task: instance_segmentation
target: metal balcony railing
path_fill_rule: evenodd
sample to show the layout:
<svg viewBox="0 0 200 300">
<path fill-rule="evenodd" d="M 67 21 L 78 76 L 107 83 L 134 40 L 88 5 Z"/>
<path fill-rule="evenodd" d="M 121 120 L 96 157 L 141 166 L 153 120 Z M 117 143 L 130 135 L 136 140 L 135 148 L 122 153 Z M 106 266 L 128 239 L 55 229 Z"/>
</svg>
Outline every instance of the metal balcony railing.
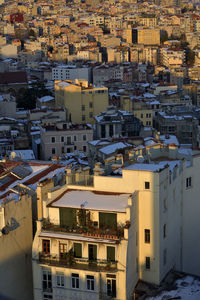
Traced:
<svg viewBox="0 0 200 300">
<path fill-rule="evenodd" d="M 70 257 L 66 255 L 66 259 L 65 257 L 61 257 L 57 254 L 45 254 L 41 252 L 39 254 L 39 262 L 46 265 L 53 266 L 57 266 L 75 269 L 87 270 L 94 271 L 99 271 L 99 272 L 103 271 L 116 272 L 117 270 L 117 261 L 111 262 L 112 261 L 102 260 L 95 260 L 91 261 L 86 258 L 76 258 L 72 256 Z"/>
<path fill-rule="evenodd" d="M 44 222 L 42 229 L 44 230 L 56 232 L 62 232 L 80 234 L 83 236 L 91 237 L 96 238 L 110 239 L 118 241 L 122 238 L 124 237 L 124 228 L 128 228 L 126 227 L 120 226 L 116 228 L 108 228 L 110 229 L 101 228 L 89 227 L 89 226 L 82 228 L 78 226 L 71 226 L 73 227 L 59 225 L 49 224 L 45 224 Z"/>
</svg>

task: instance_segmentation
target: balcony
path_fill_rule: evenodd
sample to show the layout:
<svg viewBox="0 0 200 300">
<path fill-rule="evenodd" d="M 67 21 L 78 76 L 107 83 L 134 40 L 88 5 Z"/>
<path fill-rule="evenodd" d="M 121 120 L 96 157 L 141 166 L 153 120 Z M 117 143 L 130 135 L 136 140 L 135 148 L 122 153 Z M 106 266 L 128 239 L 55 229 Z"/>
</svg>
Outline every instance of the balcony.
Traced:
<svg viewBox="0 0 200 300">
<path fill-rule="evenodd" d="M 86 258 L 76 258 L 72 256 L 68 257 L 66 254 L 66 258 L 62 257 L 61 257 L 57 254 L 45 254 L 41 252 L 39 254 L 39 263 L 51 266 L 59 267 L 63 267 L 73 269 L 90 270 L 88 271 L 100 272 L 104 271 L 115 272 L 117 271 L 117 261 L 113 262 L 108 261 L 106 260 L 102 260 L 90 261 Z"/>
<path fill-rule="evenodd" d="M 115 240 L 119 242 L 123 237 L 124 239 L 124 228 L 128 229 L 130 225 L 131 224 L 127 221 L 125 225 L 123 226 L 117 226 L 117 228 L 108 228 L 110 229 L 103 228 L 99 228 L 92 226 L 78 227 L 80 226 L 71 226 L 73 227 L 57 225 L 51 223 L 47 223 L 44 220 L 42 228 L 44 231 L 59 232 L 69 233 L 78 234 L 84 236 L 96 238 L 107 239 Z"/>
</svg>

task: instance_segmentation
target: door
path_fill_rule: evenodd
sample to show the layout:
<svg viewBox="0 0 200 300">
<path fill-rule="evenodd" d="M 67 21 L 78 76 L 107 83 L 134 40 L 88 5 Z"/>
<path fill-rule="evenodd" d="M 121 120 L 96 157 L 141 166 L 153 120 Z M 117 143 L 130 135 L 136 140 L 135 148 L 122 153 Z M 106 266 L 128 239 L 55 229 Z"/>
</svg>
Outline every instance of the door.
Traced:
<svg viewBox="0 0 200 300">
<path fill-rule="evenodd" d="M 42 240 L 42 249 L 44 254 L 50 254 L 50 240 Z"/>
<path fill-rule="evenodd" d="M 116 279 L 112 279 L 111 278 L 107 279 L 107 295 L 113 297 L 111 298 L 116 298 Z"/>
<path fill-rule="evenodd" d="M 94 245 L 89 244 L 88 247 L 88 255 L 89 261 L 96 261 L 97 259 L 97 247 L 98 246 Z"/>
<path fill-rule="evenodd" d="M 61 208 L 59 209 L 60 213 L 60 226 L 63 227 L 75 227 L 77 222 L 76 221 L 76 209 L 70 208 Z"/>
</svg>

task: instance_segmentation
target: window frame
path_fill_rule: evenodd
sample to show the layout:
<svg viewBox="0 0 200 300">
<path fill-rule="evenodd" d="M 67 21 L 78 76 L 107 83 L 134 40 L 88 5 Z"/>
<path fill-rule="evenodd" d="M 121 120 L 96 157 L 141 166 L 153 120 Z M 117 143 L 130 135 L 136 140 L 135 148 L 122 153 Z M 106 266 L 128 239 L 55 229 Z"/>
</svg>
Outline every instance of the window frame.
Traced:
<svg viewBox="0 0 200 300">
<path fill-rule="evenodd" d="M 89 291 L 95 291 L 95 277 L 92 275 L 86 275 L 86 290 Z M 87 287 L 89 286 L 89 288 Z M 89 282 L 89 285 L 88 284 Z"/>
<path fill-rule="evenodd" d="M 145 260 L 145 268 L 146 270 L 150 270 L 151 264 L 150 257 L 146 257 Z"/>
<path fill-rule="evenodd" d="M 150 236 L 150 229 L 144 229 L 144 240 L 145 244 L 150 244 L 151 237 Z"/>
<path fill-rule="evenodd" d="M 165 223 L 163 226 L 163 239 L 165 239 L 167 235 L 167 227 Z"/>
<path fill-rule="evenodd" d="M 51 142 L 52 144 L 56 143 L 56 137 L 55 136 L 51 136 Z M 54 142 L 53 140 L 54 138 Z"/>
<path fill-rule="evenodd" d="M 64 272 L 56 272 L 56 286 L 57 288 L 61 288 L 65 287 L 65 279 Z M 59 285 L 58 283 L 59 280 Z"/>
<path fill-rule="evenodd" d="M 52 274 L 51 269 L 42 269 L 42 288 L 43 292 L 48 293 L 52 293 L 52 286 L 53 288 L 52 279 Z M 46 276 L 46 279 L 43 277 Z M 46 287 L 43 286 L 46 285 Z"/>
<path fill-rule="evenodd" d="M 42 239 L 42 253 L 45 254 L 50 254 L 50 240 L 44 239 Z"/>
<path fill-rule="evenodd" d="M 186 178 L 186 183 L 185 181 L 186 187 L 186 189 L 188 189 L 192 188 L 192 177 L 190 176 Z"/>
<path fill-rule="evenodd" d="M 79 274 L 75 273 L 72 273 L 71 276 L 71 288 L 74 289 L 80 289 L 80 283 Z M 73 283 L 74 281 L 74 285 Z"/>
</svg>

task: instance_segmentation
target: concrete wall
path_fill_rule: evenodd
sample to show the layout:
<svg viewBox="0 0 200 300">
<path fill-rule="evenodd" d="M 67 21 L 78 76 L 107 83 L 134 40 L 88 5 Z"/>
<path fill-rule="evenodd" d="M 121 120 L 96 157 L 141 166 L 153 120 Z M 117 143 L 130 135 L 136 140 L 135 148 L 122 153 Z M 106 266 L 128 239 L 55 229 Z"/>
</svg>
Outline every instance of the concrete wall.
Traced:
<svg viewBox="0 0 200 300">
<path fill-rule="evenodd" d="M 14 218 L 19 226 L 5 235 L 4 234 L 0 236 L 0 279 L 1 277 L 0 286 L 0 299 L 18 300 L 22 300 L 33 299 L 32 274 L 31 254 L 33 233 L 32 232 L 32 202 L 31 197 L 26 196 L 22 196 L 21 200 L 17 202 L 13 200 L 9 202 L 4 205 L 5 219 L 5 224 L 13 218 Z"/>
</svg>

